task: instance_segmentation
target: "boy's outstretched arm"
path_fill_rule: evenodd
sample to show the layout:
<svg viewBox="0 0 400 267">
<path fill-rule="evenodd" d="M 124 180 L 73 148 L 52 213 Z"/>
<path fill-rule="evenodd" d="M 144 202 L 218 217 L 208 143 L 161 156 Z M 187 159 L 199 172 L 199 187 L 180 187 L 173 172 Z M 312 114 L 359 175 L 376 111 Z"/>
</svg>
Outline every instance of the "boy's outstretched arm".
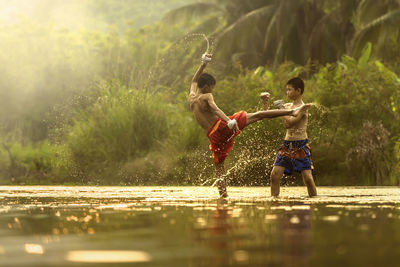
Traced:
<svg viewBox="0 0 400 267">
<path fill-rule="evenodd" d="M 298 122 L 305 116 L 308 114 L 306 109 L 302 109 L 304 110 L 300 110 L 300 112 L 296 115 L 290 116 L 292 117 L 283 117 L 283 123 L 285 127 L 286 128 L 290 128 Z M 294 110 L 301 108 L 299 107 Z M 311 104 L 306 104 L 309 105 Z"/>
<path fill-rule="evenodd" d="M 303 113 L 299 114 L 300 115 L 293 117 L 295 116 L 287 117 L 283 117 L 283 123 L 285 127 L 285 128 L 289 128 L 296 124 L 298 122 L 305 116 L 305 113 Z"/>
<path fill-rule="evenodd" d="M 197 70 L 192 79 L 191 84 L 190 90 L 190 94 L 195 93 L 197 87 L 197 83 L 200 76 L 203 72 L 207 64 L 207 63 L 211 61 L 211 54 L 203 54 L 202 57 L 202 63 Z"/>
</svg>

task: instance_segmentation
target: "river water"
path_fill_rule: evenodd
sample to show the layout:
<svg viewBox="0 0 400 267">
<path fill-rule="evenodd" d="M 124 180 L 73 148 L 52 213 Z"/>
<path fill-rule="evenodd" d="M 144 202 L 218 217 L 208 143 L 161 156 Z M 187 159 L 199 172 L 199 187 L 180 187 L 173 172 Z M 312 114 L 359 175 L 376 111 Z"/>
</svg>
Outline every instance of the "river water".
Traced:
<svg viewBox="0 0 400 267">
<path fill-rule="evenodd" d="M 228 187 L 230 197 L 226 200 L 219 200 L 216 188 L 206 187 L 76 187 L 54 186 L 0 186 L 0 266 L 224 266 L 400 266 L 400 187 L 318 187 L 319 197 L 308 198 L 305 187 L 281 187 L 281 197 L 277 199 L 269 198 L 269 188 L 257 187 Z"/>
</svg>

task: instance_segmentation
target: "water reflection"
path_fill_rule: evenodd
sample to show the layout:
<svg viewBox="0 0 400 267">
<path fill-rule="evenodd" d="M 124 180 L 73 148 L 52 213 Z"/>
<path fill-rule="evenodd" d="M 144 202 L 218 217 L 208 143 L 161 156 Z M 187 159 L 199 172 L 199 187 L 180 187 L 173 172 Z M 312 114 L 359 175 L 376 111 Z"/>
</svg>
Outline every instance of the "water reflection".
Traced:
<svg viewBox="0 0 400 267">
<path fill-rule="evenodd" d="M 206 242 L 205 246 L 213 250 L 212 255 L 210 259 L 211 266 L 227 266 L 231 260 L 229 255 L 235 245 L 236 240 L 232 240 L 232 218 L 229 207 L 223 201 L 219 201 L 217 206 L 211 215 L 209 224 L 207 228 L 209 236 Z"/>
<path fill-rule="evenodd" d="M 69 251 L 66 255 L 65 259 L 70 262 L 89 263 L 122 263 L 145 262 L 151 262 L 151 257 L 148 253 L 141 251 L 127 251 L 109 250 L 111 251 L 103 250 L 82 250 L 80 251 Z"/>
<path fill-rule="evenodd" d="M 28 188 L 25 192 L 21 186 L 18 191 L 4 190 L 0 189 L 0 266 L 74 266 L 85 263 L 122 264 L 138 263 L 142 266 L 318 266 L 397 266 L 397 261 L 400 257 L 400 202 L 397 190 L 387 188 L 381 191 L 373 189 L 354 189 L 344 193 L 352 192 L 354 196 L 345 196 L 342 189 L 333 189 L 331 196 L 324 196 L 310 199 L 303 196 L 303 189 L 285 188 L 285 193 L 293 196 L 272 200 L 264 196 L 267 192 L 261 188 L 232 188 L 230 199 L 221 201 L 211 195 L 215 192 L 213 188 L 145 188 L 140 195 L 140 188 L 103 188 L 98 191 L 86 187 L 82 189 L 75 187 L 70 192 L 65 188 Z"/>
<path fill-rule="evenodd" d="M 308 205 L 291 205 L 276 203 L 272 206 L 265 202 L 263 206 L 249 205 L 246 210 L 235 205 L 219 202 L 209 214 L 209 223 L 205 224 L 204 216 L 197 220 L 195 231 L 194 246 L 201 246 L 206 252 L 206 256 L 199 260 L 192 262 L 193 266 L 230 266 L 236 264 L 254 266 L 268 263 L 281 266 L 308 266 L 313 252 L 311 234 L 312 230 L 311 226 L 312 208 Z"/>
<path fill-rule="evenodd" d="M 29 243 L 24 245 L 26 253 L 31 254 L 41 254 L 39 255 L 43 254 L 43 247 L 41 245 L 37 244 L 29 244 Z"/>
<path fill-rule="evenodd" d="M 310 206 L 294 206 L 290 209 L 285 209 L 285 212 L 280 213 L 277 220 L 278 232 L 278 238 L 281 238 L 282 242 L 282 262 L 283 266 L 309 266 L 310 257 L 313 253 L 311 243 L 311 222 L 312 210 Z"/>
<path fill-rule="evenodd" d="M 232 232 L 232 216 L 231 216 L 227 205 L 223 203 L 218 202 L 218 204 L 211 216 L 209 225 L 207 228 L 209 232 L 211 239 L 210 246 L 215 249 L 220 250 L 224 250 L 228 249 L 230 245 L 229 238 Z"/>
</svg>

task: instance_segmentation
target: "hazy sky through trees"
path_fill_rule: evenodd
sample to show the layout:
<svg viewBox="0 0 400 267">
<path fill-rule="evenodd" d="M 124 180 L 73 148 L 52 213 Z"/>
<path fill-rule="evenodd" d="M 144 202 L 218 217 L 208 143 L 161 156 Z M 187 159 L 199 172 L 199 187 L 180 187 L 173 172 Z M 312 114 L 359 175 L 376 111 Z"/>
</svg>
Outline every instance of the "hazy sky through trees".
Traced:
<svg viewBox="0 0 400 267">
<path fill-rule="evenodd" d="M 81 26 L 86 28 L 100 30 L 107 28 L 108 25 L 116 24 L 120 27 L 126 25 L 118 25 L 122 23 L 130 23 L 137 27 L 145 25 L 161 19 L 165 12 L 169 10 L 188 3 L 193 2 L 193 0 L 186 1 L 178 0 L 76 0 L 0 0 L 0 24 L 11 24 L 16 23 L 23 18 L 41 23 L 53 23 L 59 26 L 75 29 Z"/>
</svg>

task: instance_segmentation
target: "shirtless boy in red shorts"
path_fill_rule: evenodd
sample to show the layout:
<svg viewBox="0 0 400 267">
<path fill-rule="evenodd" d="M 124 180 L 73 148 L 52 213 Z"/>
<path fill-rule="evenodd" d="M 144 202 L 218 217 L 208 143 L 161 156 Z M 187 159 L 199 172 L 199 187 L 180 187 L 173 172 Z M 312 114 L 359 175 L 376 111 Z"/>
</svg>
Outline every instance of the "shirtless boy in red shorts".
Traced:
<svg viewBox="0 0 400 267">
<path fill-rule="evenodd" d="M 221 197 L 227 197 L 226 184 L 223 177 L 225 172 L 224 165 L 224 161 L 233 146 L 233 138 L 238 135 L 243 128 L 250 124 L 260 120 L 282 116 L 297 116 L 300 112 L 309 108 L 312 104 L 305 104 L 293 109 L 260 111 L 253 113 L 247 113 L 243 111 L 238 112 L 229 117 L 221 110 L 216 105 L 213 98 L 212 92 L 216 82 L 212 75 L 203 72 L 208 62 L 211 61 L 211 54 L 204 54 L 202 57 L 202 63 L 192 79 L 189 96 L 190 107 L 196 120 L 203 129 L 207 132 L 207 136 L 210 141 L 210 149 L 212 152 L 212 157 L 215 167 L 217 180 L 216 183 Z"/>
</svg>

